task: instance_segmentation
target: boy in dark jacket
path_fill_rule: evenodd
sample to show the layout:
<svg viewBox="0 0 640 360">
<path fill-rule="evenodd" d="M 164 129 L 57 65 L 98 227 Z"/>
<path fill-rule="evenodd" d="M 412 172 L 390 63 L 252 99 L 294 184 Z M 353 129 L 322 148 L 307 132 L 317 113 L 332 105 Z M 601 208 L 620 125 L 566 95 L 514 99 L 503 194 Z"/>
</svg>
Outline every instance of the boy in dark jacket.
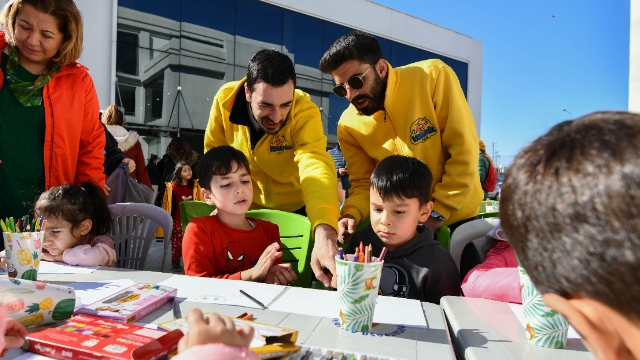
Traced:
<svg viewBox="0 0 640 360">
<path fill-rule="evenodd" d="M 441 247 L 439 243 L 433 240 L 434 234 L 432 230 L 421 225 L 430 215 L 433 205 L 429 195 L 432 179 L 431 172 L 425 164 L 416 158 L 394 155 L 386 158 L 374 169 L 370 181 L 370 225 L 355 233 L 346 249 L 350 255 L 361 242 L 367 247 L 371 243 L 373 256 L 379 256 L 384 246 L 389 250 L 384 259 L 384 266 L 380 281 L 380 294 L 390 296 L 407 298 L 439 304 L 441 296 L 460 296 L 460 277 L 455 263 L 448 251 Z"/>
</svg>

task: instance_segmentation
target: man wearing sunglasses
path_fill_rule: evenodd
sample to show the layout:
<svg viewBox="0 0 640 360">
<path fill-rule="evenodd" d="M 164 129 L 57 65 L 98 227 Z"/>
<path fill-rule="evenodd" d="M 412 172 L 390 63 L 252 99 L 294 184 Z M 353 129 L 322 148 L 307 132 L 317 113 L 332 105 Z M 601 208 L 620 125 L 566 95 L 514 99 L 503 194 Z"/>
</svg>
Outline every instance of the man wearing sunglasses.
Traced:
<svg viewBox="0 0 640 360">
<path fill-rule="evenodd" d="M 461 224 L 474 218 L 478 213 L 479 205 L 483 197 L 477 168 L 478 139 L 474 121 L 458 80 L 452 69 L 437 58 L 395 68 L 383 59 L 381 47 L 374 37 L 364 32 L 356 31 L 339 38 L 323 56 L 320 62 L 320 70 L 331 75 L 336 84 L 333 90 L 336 95 L 347 98 L 352 104 L 343 112 L 338 124 L 338 138 L 349 170 L 351 186 L 350 194 L 342 208 L 342 217 L 339 223 L 338 236 L 343 239 L 353 233 L 356 225 L 369 216 L 369 179 L 376 165 L 386 157 L 396 154 L 416 157 L 427 164 L 433 175 L 431 194 L 434 205 L 432 213 L 425 225 L 434 230 L 445 224 L 453 230 Z"/>
<path fill-rule="evenodd" d="M 316 277 L 326 285 L 336 286 L 335 267 L 337 228 L 339 214 L 337 184 L 333 160 L 330 154 L 326 152 L 327 139 L 324 133 L 319 109 L 311 100 L 309 95 L 295 88 L 296 75 L 293 63 L 286 54 L 275 50 L 260 50 L 249 61 L 247 75 L 244 79 L 224 84 L 215 96 L 205 134 L 205 152 L 216 146 L 229 145 L 243 152 L 249 161 L 253 188 L 253 203 L 251 209 L 268 208 L 297 213 L 309 217 L 315 241 L 311 262 Z"/>
</svg>

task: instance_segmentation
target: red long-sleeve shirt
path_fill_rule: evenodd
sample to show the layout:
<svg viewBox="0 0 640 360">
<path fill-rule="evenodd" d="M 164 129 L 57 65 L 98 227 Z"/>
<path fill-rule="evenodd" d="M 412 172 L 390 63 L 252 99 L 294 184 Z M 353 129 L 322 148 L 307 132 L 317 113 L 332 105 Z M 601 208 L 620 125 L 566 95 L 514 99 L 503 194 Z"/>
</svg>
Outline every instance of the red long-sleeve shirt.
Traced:
<svg viewBox="0 0 640 360">
<path fill-rule="evenodd" d="M 240 280 L 240 273 L 253 267 L 267 247 L 274 242 L 280 243 L 280 239 L 278 226 L 265 220 L 249 218 L 257 225 L 252 230 L 242 230 L 233 228 L 225 224 L 216 216 L 205 216 L 192 219 L 187 226 L 183 239 L 183 257 L 185 274 L 192 276 L 224 278 Z M 281 259 L 277 259 L 274 263 L 281 263 Z"/>
</svg>

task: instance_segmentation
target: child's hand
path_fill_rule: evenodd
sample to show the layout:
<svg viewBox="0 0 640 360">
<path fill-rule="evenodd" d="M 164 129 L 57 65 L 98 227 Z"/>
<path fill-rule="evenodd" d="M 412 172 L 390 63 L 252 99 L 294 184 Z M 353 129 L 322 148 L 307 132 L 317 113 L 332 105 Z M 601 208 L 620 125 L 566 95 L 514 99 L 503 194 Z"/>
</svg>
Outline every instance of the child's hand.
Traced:
<svg viewBox="0 0 640 360">
<path fill-rule="evenodd" d="M 236 328 L 232 319 L 220 316 L 214 313 L 209 314 L 205 319 L 203 313 L 198 309 L 191 309 L 186 317 L 188 323 L 189 329 L 187 333 L 180 341 L 178 346 L 179 354 L 194 346 L 212 343 L 220 343 L 235 346 L 248 347 L 253 337 L 254 329 L 250 326 L 246 325 Z"/>
<path fill-rule="evenodd" d="M 45 252 L 43 251 L 41 255 L 42 260 L 48 261 L 51 262 L 63 262 L 63 256 L 61 255 L 53 255 L 47 252 Z"/>
<path fill-rule="evenodd" d="M 0 334 L 0 336 L 4 336 L 5 342 L 5 349 L 0 353 L 0 357 L 4 357 L 10 348 L 18 348 L 22 346 L 28 333 L 25 327 L 20 323 L 16 320 L 9 318 L 8 317 L 5 321 L 6 328 L 5 329 L 4 334 Z"/>
<path fill-rule="evenodd" d="M 266 248 L 256 264 L 253 268 L 242 272 L 241 275 L 242 280 L 246 280 L 258 282 L 263 282 L 266 276 L 274 261 L 282 256 L 282 252 L 278 251 L 280 247 L 278 243 L 273 243 Z"/>
<path fill-rule="evenodd" d="M 278 264 L 271 266 L 267 274 L 264 282 L 270 284 L 282 285 L 286 285 L 296 280 L 297 276 L 290 263 L 285 264 Z"/>
</svg>

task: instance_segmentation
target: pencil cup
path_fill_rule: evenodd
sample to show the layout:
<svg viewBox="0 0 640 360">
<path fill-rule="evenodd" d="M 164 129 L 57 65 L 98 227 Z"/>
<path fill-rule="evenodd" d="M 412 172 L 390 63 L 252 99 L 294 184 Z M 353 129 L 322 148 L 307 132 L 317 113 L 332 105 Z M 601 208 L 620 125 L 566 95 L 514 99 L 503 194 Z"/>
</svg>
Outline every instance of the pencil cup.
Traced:
<svg viewBox="0 0 640 360">
<path fill-rule="evenodd" d="M 33 232 L 13 233 L 3 232 L 8 272 L 9 277 L 30 280 L 36 280 L 42 253 L 42 247 L 44 232 Z"/>
<path fill-rule="evenodd" d="M 64 320 L 72 316 L 76 301 L 74 289 L 66 286 L 49 284 L 37 281 L 31 281 L 20 279 L 0 277 L 0 302 L 5 305 L 8 313 L 8 317 L 16 320 L 26 326 L 40 325 Z"/>
<path fill-rule="evenodd" d="M 521 266 L 519 261 L 520 286 L 521 286 L 522 301 L 526 325 L 525 329 L 528 342 L 543 347 L 562 349 L 566 346 L 569 324 L 565 317 L 556 311 L 550 308 L 543 302 L 542 295 L 535 287 L 525 269 Z"/>
<path fill-rule="evenodd" d="M 336 257 L 336 265 L 338 280 L 339 316 L 341 327 L 346 330 L 367 332 L 371 329 L 378 291 L 383 262 L 377 262 L 365 263 L 353 262 L 353 255 L 348 255 L 348 261 Z"/>
</svg>

